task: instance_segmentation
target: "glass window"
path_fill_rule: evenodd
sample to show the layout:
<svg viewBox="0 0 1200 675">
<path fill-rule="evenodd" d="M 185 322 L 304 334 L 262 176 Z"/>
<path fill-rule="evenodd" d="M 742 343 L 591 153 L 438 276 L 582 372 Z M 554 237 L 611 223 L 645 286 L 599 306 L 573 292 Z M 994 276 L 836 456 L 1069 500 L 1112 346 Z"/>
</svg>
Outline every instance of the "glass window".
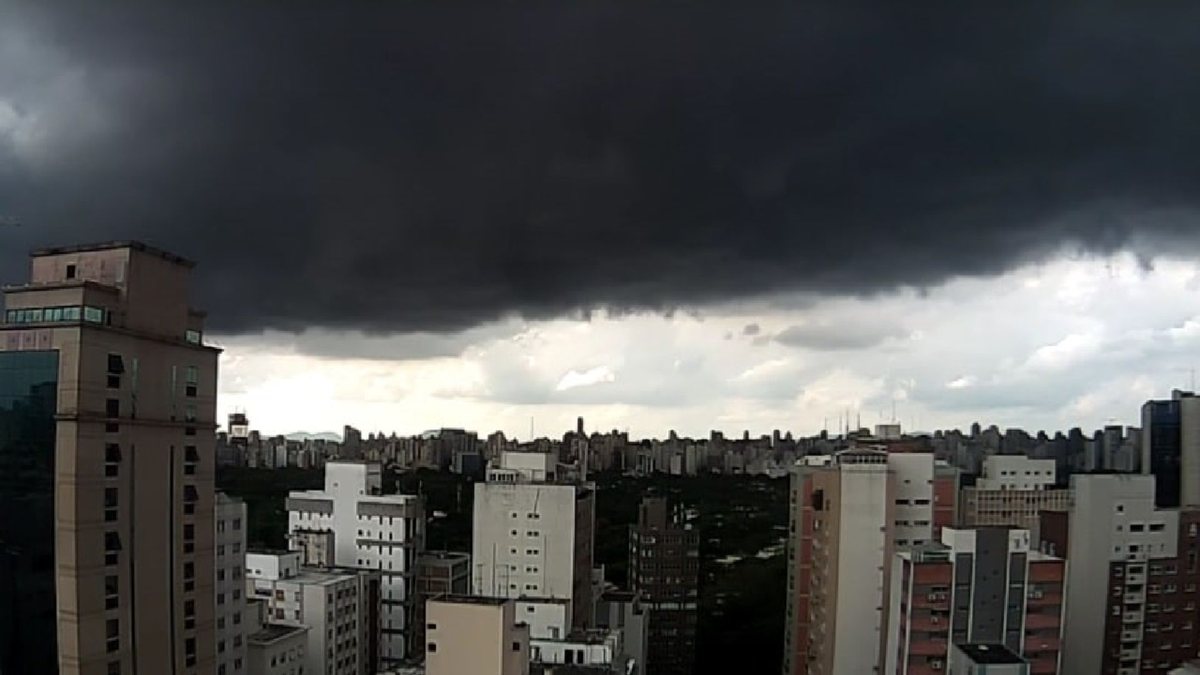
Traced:
<svg viewBox="0 0 1200 675">
<path fill-rule="evenodd" d="M 83 307 L 83 320 L 92 323 L 104 323 L 105 311 L 101 308 L 88 306 Z"/>
</svg>

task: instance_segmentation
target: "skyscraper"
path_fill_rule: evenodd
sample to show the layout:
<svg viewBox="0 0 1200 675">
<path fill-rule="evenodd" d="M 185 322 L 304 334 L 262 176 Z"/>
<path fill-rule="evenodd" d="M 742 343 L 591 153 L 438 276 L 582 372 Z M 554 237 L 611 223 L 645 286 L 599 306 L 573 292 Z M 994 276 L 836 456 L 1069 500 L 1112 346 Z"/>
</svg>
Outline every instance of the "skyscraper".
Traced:
<svg viewBox="0 0 1200 675">
<path fill-rule="evenodd" d="M 0 327 L 0 510 L 0 646 L 0 672 L 123 675 L 134 673 L 205 674 L 214 672 L 214 525 L 213 464 L 218 350 L 203 345 L 203 314 L 188 307 L 188 279 L 192 262 L 135 241 L 34 251 L 28 284 L 5 287 L 5 321 Z"/>
<path fill-rule="evenodd" d="M 680 509 L 671 510 L 666 497 L 644 498 L 639 508 L 638 524 L 630 529 L 629 585 L 634 592 L 639 594 L 649 614 L 649 629 L 646 672 L 664 675 L 683 675 L 692 673 L 695 661 L 699 567 L 699 533 L 685 524 Z"/>
<path fill-rule="evenodd" d="M 1170 400 L 1148 400 L 1142 407 L 1141 465 L 1143 474 L 1152 474 L 1155 478 L 1156 505 L 1161 508 L 1170 508 L 1185 505 L 1200 505 L 1200 399 L 1191 392 L 1174 390 Z"/>
</svg>

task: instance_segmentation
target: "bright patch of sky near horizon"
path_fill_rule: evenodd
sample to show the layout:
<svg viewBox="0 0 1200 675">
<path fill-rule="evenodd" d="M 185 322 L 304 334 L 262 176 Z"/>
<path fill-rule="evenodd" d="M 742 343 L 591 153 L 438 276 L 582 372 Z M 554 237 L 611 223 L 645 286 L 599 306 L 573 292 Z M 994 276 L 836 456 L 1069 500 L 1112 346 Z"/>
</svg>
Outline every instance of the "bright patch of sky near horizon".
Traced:
<svg viewBox="0 0 1200 675">
<path fill-rule="evenodd" d="M 1200 262 L 1160 259 L 1146 269 L 1132 255 L 1062 258 L 989 278 L 958 278 L 924 292 L 908 290 L 865 298 L 781 296 L 695 308 L 671 314 L 593 314 L 591 319 L 505 320 L 460 333 L 369 336 L 354 332 L 269 333 L 209 339 L 222 348 L 219 416 L 245 409 L 254 427 L 266 433 L 338 430 L 344 425 L 405 435 L 445 426 L 529 438 L 531 417 L 537 435 L 561 436 L 582 415 L 589 430 L 627 429 L 635 437 L 662 437 L 670 430 L 699 437 L 716 428 L 730 435 L 767 433 L 776 428 L 803 435 L 836 428 L 846 412 L 866 426 L 891 417 L 893 408 L 907 429 L 964 428 L 975 422 L 1050 431 L 1079 426 L 1089 431 L 1109 422 L 1136 425 L 1141 402 L 1189 385 L 1200 341 Z"/>
</svg>

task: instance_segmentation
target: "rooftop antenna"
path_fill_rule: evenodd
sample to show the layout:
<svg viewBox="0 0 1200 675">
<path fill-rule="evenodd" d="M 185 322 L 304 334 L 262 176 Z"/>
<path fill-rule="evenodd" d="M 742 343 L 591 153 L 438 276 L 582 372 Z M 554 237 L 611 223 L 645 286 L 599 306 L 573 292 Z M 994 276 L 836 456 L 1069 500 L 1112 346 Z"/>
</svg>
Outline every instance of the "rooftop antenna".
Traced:
<svg viewBox="0 0 1200 675">
<path fill-rule="evenodd" d="M 534 439 L 534 416 L 530 416 L 530 441 L 532 442 Z"/>
</svg>

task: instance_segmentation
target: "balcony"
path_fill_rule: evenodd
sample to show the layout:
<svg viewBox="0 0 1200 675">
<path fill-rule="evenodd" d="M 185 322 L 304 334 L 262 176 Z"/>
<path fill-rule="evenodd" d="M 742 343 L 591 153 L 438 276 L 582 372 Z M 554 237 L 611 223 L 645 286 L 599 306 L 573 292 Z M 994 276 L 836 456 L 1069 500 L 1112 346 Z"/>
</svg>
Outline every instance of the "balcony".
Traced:
<svg viewBox="0 0 1200 675">
<path fill-rule="evenodd" d="M 1061 649 L 1061 639 L 1056 636 L 1027 636 L 1024 643 L 1024 651 L 1027 655 L 1036 654 L 1049 651 L 1056 652 Z"/>
<path fill-rule="evenodd" d="M 1026 616 L 1025 623 L 1025 628 L 1033 630 L 1051 628 L 1055 628 L 1059 626 L 1061 622 L 1059 614 L 1049 614 L 1031 613 Z"/>
<path fill-rule="evenodd" d="M 910 656 L 932 656 L 945 657 L 947 654 L 948 643 L 944 640 L 921 640 L 913 641 L 910 645 L 909 652 Z"/>
<path fill-rule="evenodd" d="M 1027 605 L 1033 607 L 1058 606 L 1062 604 L 1062 593 L 1044 593 L 1039 596 L 1031 596 L 1027 598 Z"/>
</svg>

